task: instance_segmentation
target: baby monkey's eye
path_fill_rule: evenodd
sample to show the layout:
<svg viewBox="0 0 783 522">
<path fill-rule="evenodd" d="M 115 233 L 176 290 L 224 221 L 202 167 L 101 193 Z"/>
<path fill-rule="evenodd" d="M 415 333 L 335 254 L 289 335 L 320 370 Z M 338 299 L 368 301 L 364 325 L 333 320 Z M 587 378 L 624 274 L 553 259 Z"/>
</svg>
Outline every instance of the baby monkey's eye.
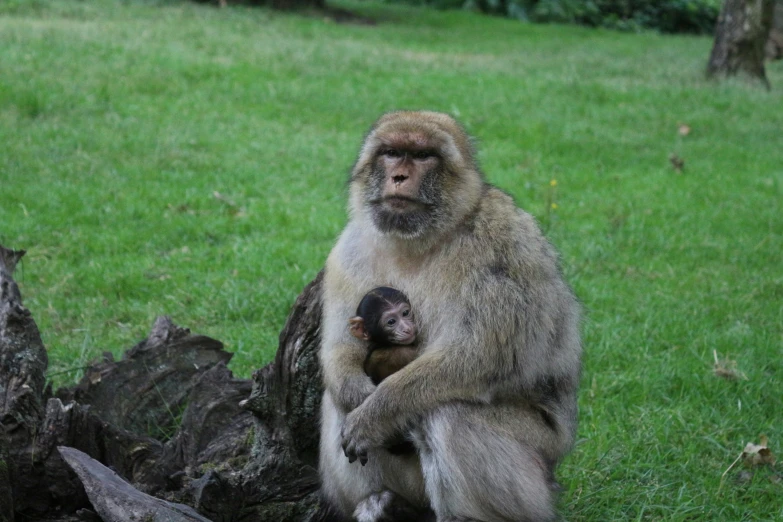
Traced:
<svg viewBox="0 0 783 522">
<path fill-rule="evenodd" d="M 402 314 L 403 317 L 408 317 L 410 313 L 410 311 L 411 310 L 407 309 L 403 311 Z"/>
<path fill-rule="evenodd" d="M 396 320 L 392 318 L 387 321 L 387 325 L 389 326 L 393 326 L 396 322 Z"/>
</svg>

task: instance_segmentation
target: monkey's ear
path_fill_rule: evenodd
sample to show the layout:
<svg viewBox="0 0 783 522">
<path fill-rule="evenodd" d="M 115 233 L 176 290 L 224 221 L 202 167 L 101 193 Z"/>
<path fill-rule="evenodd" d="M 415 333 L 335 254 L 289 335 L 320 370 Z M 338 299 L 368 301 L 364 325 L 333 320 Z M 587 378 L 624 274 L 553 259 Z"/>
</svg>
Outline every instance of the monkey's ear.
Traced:
<svg viewBox="0 0 783 522">
<path fill-rule="evenodd" d="M 349 329 L 352 335 L 360 339 L 365 341 L 369 341 L 370 336 L 365 327 L 363 318 L 359 316 L 356 316 L 349 319 Z"/>
</svg>

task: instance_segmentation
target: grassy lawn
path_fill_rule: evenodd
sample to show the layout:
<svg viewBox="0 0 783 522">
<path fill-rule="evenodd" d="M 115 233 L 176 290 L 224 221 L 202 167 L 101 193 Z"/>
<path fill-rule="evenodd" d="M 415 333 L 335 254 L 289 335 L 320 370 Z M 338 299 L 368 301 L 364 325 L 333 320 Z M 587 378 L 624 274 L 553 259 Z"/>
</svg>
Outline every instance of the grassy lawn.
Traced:
<svg viewBox="0 0 783 522">
<path fill-rule="evenodd" d="M 224 341 L 235 354 L 232 369 L 243 377 L 273 358 L 279 332 L 294 298 L 320 268 L 345 219 L 345 180 L 365 130 L 381 112 L 397 108 L 429 108 L 454 113 L 480 141 L 480 158 L 488 177 L 538 217 L 562 255 L 565 273 L 585 305 L 585 355 L 579 443 L 560 471 L 563 514 L 571 521 L 658 520 L 780 520 L 783 515 L 781 472 L 762 468 L 751 478 L 733 469 L 719 492 L 720 476 L 748 443 L 768 434 L 773 453 L 783 453 L 783 61 L 768 65 L 771 93 L 738 82 L 716 85 L 702 79 L 711 39 L 531 25 L 463 12 L 437 12 L 374 4 L 340 4 L 377 19 L 378 25 L 350 25 L 257 9 L 214 7 L 176 2 L 7 0 L 0 4 L 0 244 L 30 251 L 17 275 L 50 353 L 52 379 L 63 384 L 79 377 L 78 369 L 105 350 L 118 354 L 145 336 L 156 315 L 169 314 L 179 324 Z M 744 378 L 728 381 L 713 374 L 713 353 L 734 361 Z M 686 161 L 681 173 L 668 163 L 672 152 Z M 684 137 L 677 131 L 681 123 L 693 129 Z"/>
</svg>

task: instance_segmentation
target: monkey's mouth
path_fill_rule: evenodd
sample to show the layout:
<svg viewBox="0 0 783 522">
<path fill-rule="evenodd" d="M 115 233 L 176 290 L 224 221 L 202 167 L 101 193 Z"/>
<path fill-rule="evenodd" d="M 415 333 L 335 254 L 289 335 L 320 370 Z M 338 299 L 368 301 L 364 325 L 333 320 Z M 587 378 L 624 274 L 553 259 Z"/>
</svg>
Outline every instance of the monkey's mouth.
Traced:
<svg viewBox="0 0 783 522">
<path fill-rule="evenodd" d="M 372 215 L 375 226 L 382 232 L 399 234 L 403 237 L 412 238 L 424 231 L 429 225 L 437 209 L 436 205 L 425 200 L 415 199 L 411 197 L 399 195 L 382 196 L 369 200 Z"/>
<path fill-rule="evenodd" d="M 419 209 L 426 207 L 426 203 L 416 199 L 406 196 L 394 195 L 376 199 L 373 203 L 391 210 L 402 212 Z"/>
<path fill-rule="evenodd" d="M 395 344 L 402 345 L 409 345 L 413 343 L 415 341 L 417 333 L 418 332 L 414 331 L 409 334 L 400 338 L 395 339 Z"/>
</svg>

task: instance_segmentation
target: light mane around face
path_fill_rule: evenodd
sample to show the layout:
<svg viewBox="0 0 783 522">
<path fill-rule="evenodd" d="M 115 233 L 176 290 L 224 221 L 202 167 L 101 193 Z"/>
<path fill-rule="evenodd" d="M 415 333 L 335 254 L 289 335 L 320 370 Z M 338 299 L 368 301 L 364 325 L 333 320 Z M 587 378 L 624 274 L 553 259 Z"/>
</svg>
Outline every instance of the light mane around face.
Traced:
<svg viewBox="0 0 783 522">
<path fill-rule="evenodd" d="M 483 177 L 476 163 L 470 138 L 455 120 L 446 114 L 434 112 L 412 112 L 403 111 L 385 114 L 371 127 L 352 172 L 351 183 L 350 211 L 352 219 L 371 224 L 380 235 L 406 240 L 423 240 L 440 236 L 456 227 L 477 205 L 482 191 Z"/>
</svg>

